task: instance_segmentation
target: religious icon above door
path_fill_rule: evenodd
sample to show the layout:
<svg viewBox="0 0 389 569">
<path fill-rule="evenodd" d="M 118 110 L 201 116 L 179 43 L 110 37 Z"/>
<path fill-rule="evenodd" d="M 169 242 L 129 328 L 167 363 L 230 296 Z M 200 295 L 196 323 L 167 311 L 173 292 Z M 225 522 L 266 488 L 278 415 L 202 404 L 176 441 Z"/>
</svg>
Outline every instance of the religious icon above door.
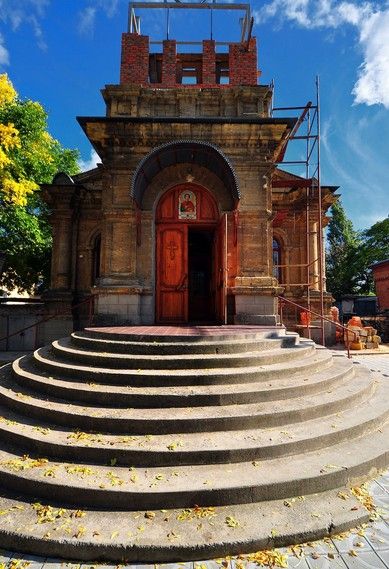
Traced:
<svg viewBox="0 0 389 569">
<path fill-rule="evenodd" d="M 196 196 L 194 192 L 188 190 L 184 190 L 179 194 L 178 209 L 178 219 L 190 219 L 195 220 L 197 217 L 197 203 Z"/>
</svg>

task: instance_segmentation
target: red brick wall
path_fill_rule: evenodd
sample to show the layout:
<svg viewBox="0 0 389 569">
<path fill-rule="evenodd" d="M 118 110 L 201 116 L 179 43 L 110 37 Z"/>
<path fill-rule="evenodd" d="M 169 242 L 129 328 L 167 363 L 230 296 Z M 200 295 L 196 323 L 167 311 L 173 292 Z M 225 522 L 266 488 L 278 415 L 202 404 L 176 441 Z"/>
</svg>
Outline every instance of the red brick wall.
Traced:
<svg viewBox="0 0 389 569">
<path fill-rule="evenodd" d="M 248 45 L 244 44 L 231 44 L 229 47 L 229 59 L 230 81 L 230 85 L 257 85 L 257 59 L 256 38 L 251 38 Z"/>
<path fill-rule="evenodd" d="M 216 82 L 216 63 L 215 40 L 203 40 L 203 45 L 202 68 L 202 84 L 208 85 L 209 84 L 214 85 Z"/>
<path fill-rule="evenodd" d="M 149 37 L 131 33 L 123 33 L 122 38 L 122 48 L 120 78 L 120 84 L 149 85 Z M 229 85 L 257 85 L 257 63 L 256 38 L 251 38 L 248 44 L 231 44 L 229 48 Z M 221 85 L 216 83 L 216 63 L 215 42 L 211 40 L 203 40 L 202 75 L 198 84 L 184 86 L 198 88 L 208 86 L 228 88 L 228 84 Z M 162 81 L 159 85 L 154 82 L 153 86 L 172 87 L 182 83 L 177 83 L 177 56 L 175 40 L 164 40 L 163 45 L 162 68 Z"/>
<path fill-rule="evenodd" d="M 376 293 L 378 298 L 379 310 L 389 309 L 389 261 L 386 262 L 381 264 L 373 267 L 373 274 L 375 283 Z"/>
<path fill-rule="evenodd" d="M 133 33 L 122 33 L 122 50 L 121 57 L 120 80 L 120 84 L 128 84 L 132 83 L 140 85 L 148 84 L 149 80 L 149 37 L 140 35 Z"/>
<path fill-rule="evenodd" d="M 163 40 L 163 49 L 162 72 L 162 84 L 165 86 L 174 86 L 177 82 L 177 64 L 176 41 L 174 40 Z"/>
</svg>

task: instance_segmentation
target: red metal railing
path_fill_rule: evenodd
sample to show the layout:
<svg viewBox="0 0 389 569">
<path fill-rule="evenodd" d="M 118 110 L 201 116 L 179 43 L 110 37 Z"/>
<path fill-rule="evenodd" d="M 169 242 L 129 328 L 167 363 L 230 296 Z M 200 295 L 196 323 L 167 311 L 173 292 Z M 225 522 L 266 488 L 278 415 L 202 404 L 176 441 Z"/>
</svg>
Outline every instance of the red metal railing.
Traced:
<svg viewBox="0 0 389 569">
<path fill-rule="evenodd" d="M 283 322 L 283 304 L 287 303 L 294 306 L 319 318 L 320 318 L 324 326 L 324 321 L 328 322 L 337 327 L 342 329 L 344 335 L 347 334 L 347 340 L 345 344 L 347 348 L 347 352 L 348 358 L 352 357 L 350 353 L 350 344 L 348 334 L 353 333 L 355 342 L 357 339 L 357 334 L 345 326 L 330 319 L 308 308 L 298 304 L 286 298 L 281 296 L 276 296 L 280 302 L 280 312 L 279 310 L 281 326 Z M 310 339 L 310 323 L 307 318 L 307 328 L 308 336 Z"/>
<path fill-rule="evenodd" d="M 0 339 L 0 343 L 4 341 L 6 342 L 5 352 L 9 350 L 9 339 L 14 336 L 21 334 L 31 329 L 36 328 L 40 325 L 54 318 L 68 315 L 70 311 L 59 311 L 30 325 L 11 333 L 9 333 Z M 71 306 L 70 310 L 71 312 L 81 306 L 88 304 L 88 325 L 91 326 L 94 313 L 94 301 L 96 294 L 91 295 L 78 304 Z"/>
</svg>

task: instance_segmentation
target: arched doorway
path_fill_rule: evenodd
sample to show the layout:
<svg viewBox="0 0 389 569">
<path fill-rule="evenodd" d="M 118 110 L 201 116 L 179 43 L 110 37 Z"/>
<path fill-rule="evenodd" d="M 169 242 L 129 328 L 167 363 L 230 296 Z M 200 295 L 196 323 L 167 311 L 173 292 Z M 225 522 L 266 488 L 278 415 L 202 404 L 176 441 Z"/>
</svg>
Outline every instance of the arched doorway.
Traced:
<svg viewBox="0 0 389 569">
<path fill-rule="evenodd" d="M 225 322 L 226 290 L 226 223 L 225 216 L 220 216 L 217 205 L 212 195 L 204 187 L 191 183 L 183 183 L 172 188 L 161 197 L 157 206 L 156 217 L 156 323 L 186 323 L 191 322 L 204 323 Z"/>
</svg>

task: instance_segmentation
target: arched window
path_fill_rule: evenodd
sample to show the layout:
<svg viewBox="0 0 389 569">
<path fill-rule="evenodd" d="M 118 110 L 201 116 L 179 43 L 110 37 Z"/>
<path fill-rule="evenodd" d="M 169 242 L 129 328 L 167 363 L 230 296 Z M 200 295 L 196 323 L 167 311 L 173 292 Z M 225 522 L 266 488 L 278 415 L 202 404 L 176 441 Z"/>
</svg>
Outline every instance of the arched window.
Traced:
<svg viewBox="0 0 389 569">
<path fill-rule="evenodd" d="M 273 238 L 272 252 L 273 262 L 273 277 L 277 278 L 278 282 L 281 283 L 282 281 L 282 271 L 280 265 L 282 264 L 281 259 L 281 246 L 279 242 L 276 238 Z"/>
<path fill-rule="evenodd" d="M 100 277 L 100 262 L 101 240 L 101 236 L 100 234 L 95 237 L 93 244 L 92 253 L 92 285 L 96 284 L 97 279 Z"/>
</svg>

